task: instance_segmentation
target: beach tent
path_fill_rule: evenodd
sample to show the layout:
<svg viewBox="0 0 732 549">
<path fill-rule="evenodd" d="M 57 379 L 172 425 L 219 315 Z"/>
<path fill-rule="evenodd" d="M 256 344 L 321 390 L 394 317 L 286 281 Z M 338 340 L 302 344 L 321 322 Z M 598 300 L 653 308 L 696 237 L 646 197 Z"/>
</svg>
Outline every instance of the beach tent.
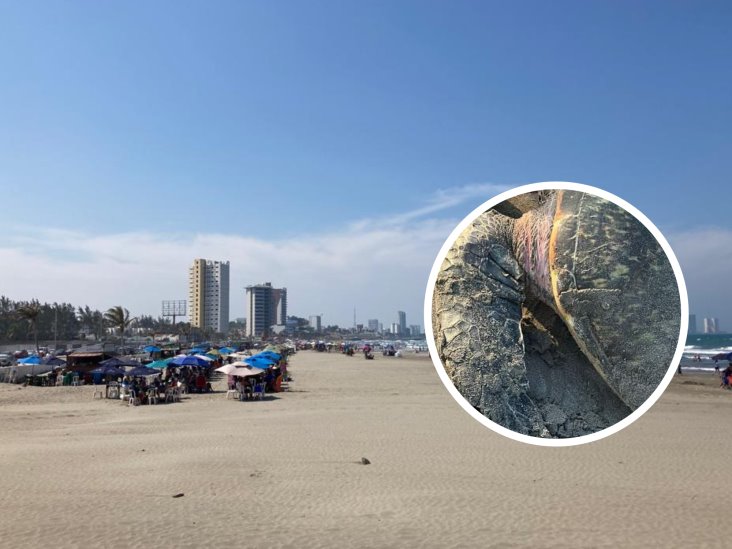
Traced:
<svg viewBox="0 0 732 549">
<path fill-rule="evenodd" d="M 18 360 L 18 364 L 31 365 L 40 365 L 42 361 L 41 358 L 36 355 L 32 355 L 32 356 Z"/>
</svg>

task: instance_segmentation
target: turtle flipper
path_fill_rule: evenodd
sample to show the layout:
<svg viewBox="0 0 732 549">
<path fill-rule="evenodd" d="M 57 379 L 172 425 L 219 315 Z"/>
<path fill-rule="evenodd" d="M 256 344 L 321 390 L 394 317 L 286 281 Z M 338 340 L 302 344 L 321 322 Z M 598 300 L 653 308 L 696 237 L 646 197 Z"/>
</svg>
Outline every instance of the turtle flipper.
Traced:
<svg viewBox="0 0 732 549">
<path fill-rule="evenodd" d="M 433 296 L 433 330 L 438 353 L 448 375 L 458 390 L 474 407 L 491 420 L 516 432 L 537 436 L 544 434 L 544 425 L 540 411 L 528 395 L 528 385 L 521 328 L 522 304 L 524 299 L 521 268 L 514 258 L 511 242 L 512 220 L 490 211 L 478 217 L 457 239 L 446 256 L 437 278 Z"/>
</svg>

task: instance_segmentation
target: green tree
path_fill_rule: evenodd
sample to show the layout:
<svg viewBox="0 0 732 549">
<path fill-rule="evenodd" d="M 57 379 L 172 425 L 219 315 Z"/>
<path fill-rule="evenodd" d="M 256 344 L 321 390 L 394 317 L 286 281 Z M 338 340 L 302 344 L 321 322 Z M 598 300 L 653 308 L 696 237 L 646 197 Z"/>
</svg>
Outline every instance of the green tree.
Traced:
<svg viewBox="0 0 732 549">
<path fill-rule="evenodd" d="M 117 330 L 120 336 L 120 346 L 123 347 L 124 343 L 124 338 L 125 332 L 135 319 L 130 317 L 129 311 L 121 306 L 115 306 L 107 310 L 104 317 L 109 326 Z"/>
<path fill-rule="evenodd" d="M 18 318 L 24 321 L 28 324 L 29 330 L 33 333 L 37 355 L 40 354 L 39 348 L 38 327 L 38 320 L 41 313 L 41 304 L 36 300 L 30 301 L 32 302 L 23 303 L 16 307 L 15 312 Z"/>
</svg>

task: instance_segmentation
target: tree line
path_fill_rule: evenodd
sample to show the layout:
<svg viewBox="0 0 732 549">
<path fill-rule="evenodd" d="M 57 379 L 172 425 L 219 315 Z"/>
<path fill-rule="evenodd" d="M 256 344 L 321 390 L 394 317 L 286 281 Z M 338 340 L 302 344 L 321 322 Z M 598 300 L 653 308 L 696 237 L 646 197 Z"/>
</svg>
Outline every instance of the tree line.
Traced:
<svg viewBox="0 0 732 549">
<path fill-rule="evenodd" d="M 97 340 L 103 339 L 111 328 L 123 341 L 126 334 L 133 328 L 139 333 L 148 334 L 159 332 L 173 332 L 184 333 L 190 330 L 188 323 L 178 323 L 174 330 L 170 319 L 163 317 L 154 318 L 148 315 L 132 318 L 127 309 L 121 306 L 115 306 L 103 312 L 86 306 L 78 308 L 69 303 L 41 303 L 37 300 L 25 301 L 14 301 L 4 296 L 0 296 L 0 342 L 12 342 L 34 340 L 38 348 L 38 341 L 56 339 L 60 341 L 75 339 L 81 335 L 92 336 Z"/>
</svg>

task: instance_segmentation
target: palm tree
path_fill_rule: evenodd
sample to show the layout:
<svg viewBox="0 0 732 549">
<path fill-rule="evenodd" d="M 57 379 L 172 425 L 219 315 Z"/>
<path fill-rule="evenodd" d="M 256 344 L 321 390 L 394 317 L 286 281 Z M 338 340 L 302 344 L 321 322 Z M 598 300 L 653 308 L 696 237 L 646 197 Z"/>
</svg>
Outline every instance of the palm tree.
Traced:
<svg viewBox="0 0 732 549">
<path fill-rule="evenodd" d="M 82 307 L 78 307 L 77 317 L 82 327 L 86 333 L 92 332 L 95 324 L 94 311 L 92 311 L 88 305 L 83 308 Z"/>
<path fill-rule="evenodd" d="M 104 316 L 105 319 L 110 326 L 118 330 L 121 339 L 120 343 L 120 347 L 123 347 L 125 331 L 135 319 L 134 318 L 130 318 L 129 311 L 121 306 L 116 306 L 107 310 Z"/>
<path fill-rule="evenodd" d="M 30 302 L 21 304 L 15 308 L 15 313 L 18 318 L 27 322 L 29 327 L 33 332 L 36 350 L 36 354 L 40 357 L 38 334 L 38 319 L 41 312 L 41 308 L 40 304 L 36 299 Z"/>
</svg>

